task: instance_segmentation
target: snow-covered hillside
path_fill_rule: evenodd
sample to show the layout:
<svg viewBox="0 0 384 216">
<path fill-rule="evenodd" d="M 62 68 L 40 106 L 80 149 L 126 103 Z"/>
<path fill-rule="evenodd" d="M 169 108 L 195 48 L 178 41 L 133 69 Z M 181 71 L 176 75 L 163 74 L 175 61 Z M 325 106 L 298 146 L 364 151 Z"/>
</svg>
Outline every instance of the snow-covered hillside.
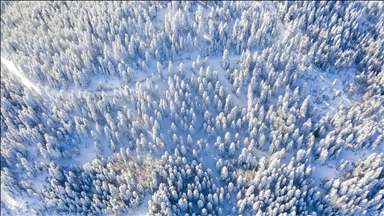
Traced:
<svg viewBox="0 0 384 216">
<path fill-rule="evenodd" d="M 121 2 L 5 2 L 1 3 L 1 215 L 70 215 L 79 214 L 102 215 L 364 215 L 384 215 L 384 4 L 380 2 L 252 2 L 230 1 L 164 2 L 153 1 Z"/>
</svg>

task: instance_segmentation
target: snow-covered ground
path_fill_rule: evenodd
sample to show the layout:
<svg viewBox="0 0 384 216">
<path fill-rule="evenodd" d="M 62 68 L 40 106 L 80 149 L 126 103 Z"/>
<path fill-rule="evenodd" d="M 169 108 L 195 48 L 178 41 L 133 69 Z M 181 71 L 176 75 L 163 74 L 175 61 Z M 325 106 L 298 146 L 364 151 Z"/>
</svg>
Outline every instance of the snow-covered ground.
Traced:
<svg viewBox="0 0 384 216">
<path fill-rule="evenodd" d="M 151 200 L 152 195 L 148 193 L 148 194 L 144 195 L 146 196 L 142 199 L 142 204 L 135 210 L 131 213 L 129 213 L 129 215 L 136 216 L 147 216 L 148 214 L 148 201 Z"/>
</svg>

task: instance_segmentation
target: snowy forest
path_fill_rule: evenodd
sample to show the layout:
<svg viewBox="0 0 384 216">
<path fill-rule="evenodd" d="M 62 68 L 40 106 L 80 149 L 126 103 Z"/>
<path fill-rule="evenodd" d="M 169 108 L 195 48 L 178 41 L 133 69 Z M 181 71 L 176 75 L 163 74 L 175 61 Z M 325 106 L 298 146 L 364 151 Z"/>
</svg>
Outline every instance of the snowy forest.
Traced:
<svg viewBox="0 0 384 216">
<path fill-rule="evenodd" d="M 1 215 L 184 215 L 188 216 L 243 215 L 384 215 L 384 2 L 372 1 L 231 2 L 227 1 L 105 1 L 101 2 L 81 1 L 1 1 Z"/>
</svg>

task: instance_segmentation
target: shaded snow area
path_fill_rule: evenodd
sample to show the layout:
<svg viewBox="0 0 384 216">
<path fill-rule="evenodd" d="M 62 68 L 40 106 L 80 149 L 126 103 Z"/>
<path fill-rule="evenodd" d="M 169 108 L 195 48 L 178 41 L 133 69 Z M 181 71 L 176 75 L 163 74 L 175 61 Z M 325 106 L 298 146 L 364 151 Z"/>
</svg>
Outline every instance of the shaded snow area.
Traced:
<svg viewBox="0 0 384 216">
<path fill-rule="evenodd" d="M 162 1 L 110 2 L 99 3 L 87 2 L 1 2 L 1 215 L 265 215 L 384 215 L 384 48 L 383 29 L 384 2 L 260 2 Z"/>
</svg>

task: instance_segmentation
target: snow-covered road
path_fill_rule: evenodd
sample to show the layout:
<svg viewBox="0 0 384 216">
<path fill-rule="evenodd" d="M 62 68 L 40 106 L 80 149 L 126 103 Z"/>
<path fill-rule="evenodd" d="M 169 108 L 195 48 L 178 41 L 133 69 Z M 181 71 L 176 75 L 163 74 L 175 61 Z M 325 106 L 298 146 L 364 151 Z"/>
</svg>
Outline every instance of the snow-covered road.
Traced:
<svg viewBox="0 0 384 216">
<path fill-rule="evenodd" d="M 3 64 L 8 68 L 9 72 L 10 72 L 16 76 L 21 79 L 22 84 L 31 89 L 35 91 L 41 95 L 41 92 L 39 88 L 34 84 L 19 70 L 17 68 L 14 63 L 6 59 L 1 56 L 1 64 Z"/>
</svg>

